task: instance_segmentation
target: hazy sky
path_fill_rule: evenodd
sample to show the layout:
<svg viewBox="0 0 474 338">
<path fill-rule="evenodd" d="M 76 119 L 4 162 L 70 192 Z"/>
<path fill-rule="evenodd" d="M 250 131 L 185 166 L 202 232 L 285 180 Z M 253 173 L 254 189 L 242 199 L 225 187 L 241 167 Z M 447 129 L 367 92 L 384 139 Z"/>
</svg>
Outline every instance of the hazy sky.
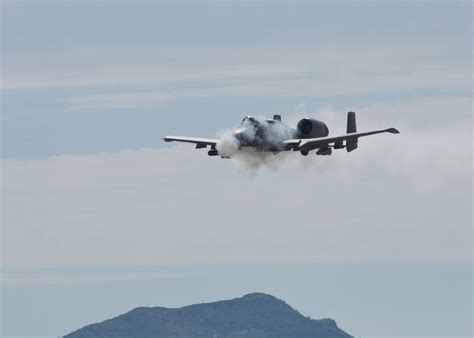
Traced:
<svg viewBox="0 0 474 338">
<path fill-rule="evenodd" d="M 308 316 L 333 316 L 350 334 L 361 335 L 471 335 L 472 227 L 472 2 L 401 2 L 242 2 L 104 2 L 2 1 L 2 219 L 2 317 L 9 320 L 5 335 L 60 335 L 93 321 L 102 320 L 141 304 L 142 297 L 132 298 L 139 281 L 179 279 L 176 287 L 166 285 L 166 295 L 147 305 L 176 306 L 194 302 L 236 297 L 251 289 L 254 264 L 296 276 L 281 288 L 271 273 L 255 281 L 255 287 L 288 300 Z M 326 120 L 333 135 L 344 131 L 347 110 L 357 111 L 359 129 L 398 127 L 401 135 L 378 135 L 361 140 L 356 152 L 339 151 L 331 157 L 278 156 L 268 165 L 254 171 L 238 161 L 213 158 L 189 145 L 168 145 L 160 140 L 166 134 L 208 137 L 237 125 L 244 115 L 270 116 L 279 112 L 286 122 L 294 126 L 300 117 L 309 116 Z M 375 331 L 372 318 L 381 314 L 367 303 L 356 317 L 344 309 L 356 309 L 359 302 L 335 286 L 342 275 L 339 266 L 350 266 L 343 278 L 359 280 L 368 299 L 377 282 L 377 271 L 387 269 L 392 287 L 385 294 L 390 305 L 403 294 L 409 303 L 399 303 Z M 94 312 L 87 312 L 78 295 L 89 294 L 92 301 L 108 283 L 122 283 Z M 437 303 L 446 310 L 434 316 L 430 296 L 449 293 L 455 287 L 457 295 Z M 196 271 L 201 272 L 208 291 L 172 297 L 194 287 Z M 51 295 L 40 321 L 33 310 L 22 317 L 22 308 L 36 309 L 43 294 Z M 425 291 L 422 286 L 460 266 L 446 284 L 439 283 Z M 317 277 L 326 274 L 324 286 L 328 301 L 318 293 Z M 65 314 L 58 309 L 66 297 L 76 306 Z M 410 321 L 403 308 L 415 308 L 421 321 Z M 311 274 L 316 282 L 300 288 L 298 278 Z M 421 272 L 413 274 L 413 289 L 401 282 L 418 266 Z M 158 283 L 145 284 L 149 293 L 164 294 Z M 210 292 L 217 279 L 226 284 L 225 292 Z M 227 279 L 219 272 L 240 271 Z M 119 308 L 112 300 L 126 294 Z M 172 272 L 155 266 L 177 267 Z M 321 309 L 311 308 L 321 300 Z"/>
</svg>

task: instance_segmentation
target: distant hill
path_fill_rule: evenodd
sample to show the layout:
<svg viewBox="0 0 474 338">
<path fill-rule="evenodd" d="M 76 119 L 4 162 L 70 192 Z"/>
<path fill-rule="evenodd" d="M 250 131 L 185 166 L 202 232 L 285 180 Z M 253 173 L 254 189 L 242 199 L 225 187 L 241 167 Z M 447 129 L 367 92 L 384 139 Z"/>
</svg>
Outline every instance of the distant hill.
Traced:
<svg viewBox="0 0 474 338">
<path fill-rule="evenodd" d="M 65 338 L 180 338 L 239 338 L 347 338 L 352 337 L 337 327 L 335 320 L 329 319 L 315 320 L 305 317 L 281 300 L 269 295 L 258 293 L 254 293 L 235 299 L 204 304 L 193 305 L 175 309 L 159 307 L 139 307 L 127 313 L 100 323 L 89 325 L 65 336 Z"/>
</svg>

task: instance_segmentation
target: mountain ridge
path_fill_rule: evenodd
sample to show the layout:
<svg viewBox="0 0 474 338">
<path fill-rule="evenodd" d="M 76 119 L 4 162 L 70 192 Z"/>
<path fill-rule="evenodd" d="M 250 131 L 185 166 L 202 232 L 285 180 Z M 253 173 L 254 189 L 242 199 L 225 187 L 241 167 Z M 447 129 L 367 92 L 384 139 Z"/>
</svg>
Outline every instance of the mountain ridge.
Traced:
<svg viewBox="0 0 474 338">
<path fill-rule="evenodd" d="M 339 328 L 334 320 L 328 318 L 316 320 L 304 316 L 285 302 L 273 296 L 262 293 L 251 293 L 238 298 L 207 303 L 195 304 L 177 308 L 153 307 L 137 307 L 126 313 L 99 323 L 88 325 L 69 334 L 63 338 L 132 338 L 238 338 L 271 338 L 275 337 L 286 338 L 350 338 L 351 336 Z"/>
</svg>

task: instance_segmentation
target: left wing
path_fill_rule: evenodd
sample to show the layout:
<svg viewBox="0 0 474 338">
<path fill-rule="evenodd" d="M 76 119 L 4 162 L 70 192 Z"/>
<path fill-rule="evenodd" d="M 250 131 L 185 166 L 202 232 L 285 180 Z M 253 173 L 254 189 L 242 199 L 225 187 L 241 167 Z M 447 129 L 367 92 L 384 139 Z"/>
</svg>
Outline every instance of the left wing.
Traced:
<svg viewBox="0 0 474 338">
<path fill-rule="evenodd" d="M 180 142 L 192 143 L 196 144 L 196 148 L 205 148 L 210 145 L 212 147 L 210 148 L 215 148 L 216 145 L 218 141 L 217 139 L 197 138 L 192 137 L 170 136 L 166 136 L 162 139 L 166 142 L 171 142 L 175 141 Z"/>
<path fill-rule="evenodd" d="M 285 140 L 284 143 L 290 149 L 307 151 L 315 149 L 330 147 L 336 147 L 340 146 L 343 141 L 346 141 L 346 145 L 349 143 L 356 143 L 359 137 L 377 134 L 382 133 L 390 133 L 397 134 L 400 132 L 394 128 L 390 128 L 388 129 L 371 131 L 367 132 L 357 133 L 351 133 L 340 136 L 332 137 L 327 137 L 304 139 L 293 139 Z"/>
</svg>

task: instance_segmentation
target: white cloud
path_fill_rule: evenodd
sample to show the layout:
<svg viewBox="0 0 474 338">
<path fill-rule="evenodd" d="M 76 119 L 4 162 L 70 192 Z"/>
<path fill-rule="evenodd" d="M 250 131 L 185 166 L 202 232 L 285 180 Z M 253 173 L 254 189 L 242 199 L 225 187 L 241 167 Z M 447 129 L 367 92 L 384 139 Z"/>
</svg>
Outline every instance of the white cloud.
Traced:
<svg viewBox="0 0 474 338">
<path fill-rule="evenodd" d="M 421 42 L 408 40 L 400 42 L 391 41 L 384 44 L 379 41 L 375 44 L 369 41 L 354 43 L 350 42 L 336 46 L 327 43 L 319 45 L 288 44 L 284 46 L 272 44 L 239 44 L 227 46 L 157 45 L 142 45 L 95 48 L 83 48 L 73 47 L 57 50 L 29 50 L 18 52 L 4 52 L 3 61 L 2 88 L 8 90 L 117 86 L 134 86 L 172 84 L 199 80 L 199 85 L 208 80 L 219 86 L 218 80 L 226 80 L 225 84 L 232 84 L 232 79 L 272 77 L 279 81 L 263 82 L 276 95 L 275 88 L 295 87 L 304 89 L 301 95 L 316 94 L 345 94 L 349 88 L 356 93 L 366 92 L 368 84 L 371 90 L 386 89 L 398 89 L 402 86 L 415 89 L 420 87 L 435 88 L 455 86 L 465 88 L 470 86 L 470 75 L 465 72 L 471 61 L 459 57 L 457 41 L 447 41 L 441 47 L 438 40 L 425 40 Z M 277 86 L 280 81 L 284 81 L 283 86 Z M 291 90 L 291 96 L 296 90 Z"/>
<path fill-rule="evenodd" d="M 396 91 L 449 88 L 453 90 L 460 90 L 470 88 L 470 78 L 464 71 L 458 70 L 450 71 L 435 71 L 379 74 L 374 75 L 349 73 L 340 78 L 337 74 L 328 75 L 321 73 L 293 73 L 294 77 L 286 78 L 282 76 L 292 73 L 275 72 L 273 78 L 246 78 L 242 76 L 234 79 L 228 78 L 225 82 L 217 84 L 210 83 L 206 84 L 200 83 L 190 87 L 170 90 L 108 92 L 103 94 L 85 95 L 65 98 L 65 102 L 80 108 L 93 108 L 98 109 L 109 108 L 120 109 L 145 106 L 166 101 L 198 98 L 232 96 L 246 96 L 288 98 L 315 97 L 321 96 L 367 94 L 377 92 L 378 94 Z"/>
<path fill-rule="evenodd" d="M 330 158 L 289 154 L 279 168 L 263 168 L 256 177 L 243 174 L 234 161 L 208 158 L 204 151 L 195 151 L 189 146 L 77 156 L 62 156 L 33 160 L 6 160 L 2 162 L 4 180 L 2 225 L 3 265 L 9 267 L 166 264 L 185 263 L 323 261 L 369 261 L 392 260 L 425 261 L 471 261 L 471 166 L 470 129 L 453 127 L 442 134 L 436 132 L 405 130 L 399 135 L 381 135 L 361 140 L 359 149 L 351 154 L 340 151 Z"/>
<path fill-rule="evenodd" d="M 293 76 L 303 74 L 307 71 L 303 67 L 275 65 L 273 66 L 267 64 L 257 65 L 250 65 L 232 66 L 208 69 L 204 70 L 200 69 L 163 69 L 157 70 L 152 68 L 148 69 L 122 70 L 113 70 L 103 73 L 95 74 L 84 76 L 84 74 L 69 74 L 59 73 L 49 74 L 34 78 L 6 78 L 2 86 L 4 90 L 55 89 L 78 87 L 124 86 L 159 84 L 172 84 L 181 82 L 212 81 L 217 81 L 250 78 L 262 78 L 280 76 Z"/>
</svg>

